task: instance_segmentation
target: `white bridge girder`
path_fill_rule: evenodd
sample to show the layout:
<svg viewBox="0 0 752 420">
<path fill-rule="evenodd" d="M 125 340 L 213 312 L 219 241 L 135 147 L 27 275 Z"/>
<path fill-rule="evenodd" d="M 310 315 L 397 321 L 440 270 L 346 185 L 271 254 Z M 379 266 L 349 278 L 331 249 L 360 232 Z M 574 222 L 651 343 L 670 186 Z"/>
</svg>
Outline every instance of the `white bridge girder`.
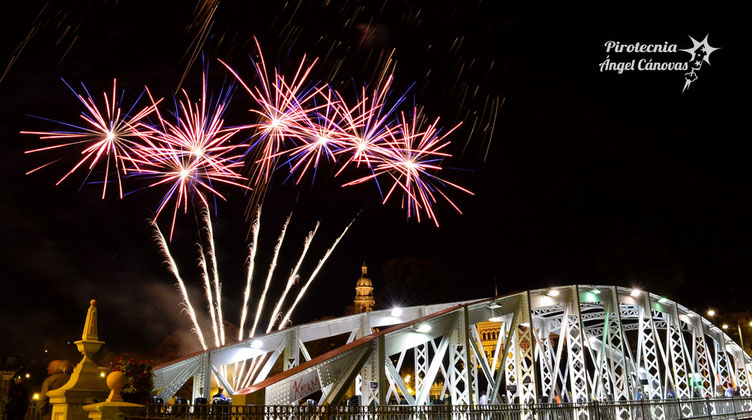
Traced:
<svg viewBox="0 0 752 420">
<path fill-rule="evenodd" d="M 194 397 L 208 398 L 212 377 L 233 395 L 233 402 L 278 405 L 294 404 L 318 394 L 321 404 L 338 404 L 354 393 L 361 396 L 361 404 L 385 404 L 400 399 L 412 405 L 429 403 L 432 385 L 443 383 L 441 395 L 448 394 L 453 404 L 474 404 L 486 393 L 489 402 L 577 402 L 675 397 L 681 399 L 710 396 L 717 386 L 729 383 L 738 387 L 742 396 L 751 395 L 752 358 L 718 328 L 698 314 L 657 295 L 620 287 L 580 285 L 520 292 L 489 299 L 377 311 L 300 325 L 185 357 L 155 368 L 155 390 L 166 401 L 190 378 L 194 378 Z M 305 344 L 309 341 L 347 334 L 347 345 L 312 359 Z M 258 367 L 246 388 L 235 390 L 225 376 L 233 364 L 254 363 Z M 501 323 L 492 355 L 487 356 L 475 324 L 489 320 Z M 413 365 L 414 390 L 400 377 L 408 359 Z M 681 404 L 682 416 L 692 416 L 692 404 Z M 275 365 L 283 367 L 281 373 L 268 377 Z M 578 419 L 588 419 L 589 413 L 585 410 L 576 413 Z M 665 415 L 659 409 L 651 415 L 659 420 Z M 533 414 L 522 412 L 523 419 Z"/>
</svg>

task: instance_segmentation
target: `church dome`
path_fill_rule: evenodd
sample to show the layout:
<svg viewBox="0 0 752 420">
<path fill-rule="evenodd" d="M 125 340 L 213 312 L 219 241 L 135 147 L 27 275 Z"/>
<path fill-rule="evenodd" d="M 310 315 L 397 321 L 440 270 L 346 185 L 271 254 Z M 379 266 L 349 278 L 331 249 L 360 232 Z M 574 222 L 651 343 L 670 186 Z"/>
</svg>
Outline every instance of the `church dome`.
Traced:
<svg viewBox="0 0 752 420">
<path fill-rule="evenodd" d="M 363 263 L 362 269 L 362 273 L 356 284 L 356 287 L 372 287 L 372 282 L 370 278 L 367 273 L 367 266 Z"/>
<path fill-rule="evenodd" d="M 357 281 L 355 289 L 356 290 L 354 302 L 353 303 L 354 313 L 370 312 L 375 304 L 372 282 L 367 273 L 367 267 L 364 261 L 361 270 L 361 275 Z"/>
</svg>

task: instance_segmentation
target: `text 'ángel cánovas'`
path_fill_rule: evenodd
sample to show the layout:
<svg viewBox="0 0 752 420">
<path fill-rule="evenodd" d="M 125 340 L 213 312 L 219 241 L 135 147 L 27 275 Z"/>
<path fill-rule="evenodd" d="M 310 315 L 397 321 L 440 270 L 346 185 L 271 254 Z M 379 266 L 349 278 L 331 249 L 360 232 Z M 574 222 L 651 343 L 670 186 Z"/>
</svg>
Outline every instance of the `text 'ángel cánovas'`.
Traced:
<svg viewBox="0 0 752 420">
<path fill-rule="evenodd" d="M 688 64 L 686 61 L 672 61 L 670 56 L 679 51 L 676 44 L 671 44 L 667 42 L 661 44 L 628 43 L 624 44 L 616 41 L 608 41 L 604 45 L 607 54 L 605 60 L 599 64 L 599 68 L 600 72 L 609 71 L 615 71 L 620 74 L 630 71 L 688 71 Z M 611 53 L 619 55 L 626 54 L 657 54 L 666 55 L 665 58 L 652 58 L 646 57 L 623 60 L 615 58 L 613 60 L 610 55 Z"/>
</svg>

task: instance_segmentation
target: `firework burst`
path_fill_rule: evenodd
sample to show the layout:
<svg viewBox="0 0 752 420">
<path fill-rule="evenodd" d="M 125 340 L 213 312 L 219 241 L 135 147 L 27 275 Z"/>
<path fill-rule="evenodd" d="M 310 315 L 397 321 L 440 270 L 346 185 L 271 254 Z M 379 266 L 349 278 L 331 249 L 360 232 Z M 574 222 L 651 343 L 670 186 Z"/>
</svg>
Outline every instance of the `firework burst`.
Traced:
<svg viewBox="0 0 752 420">
<path fill-rule="evenodd" d="M 397 110 L 406 96 L 392 97 L 393 74 L 385 68 L 374 88 L 362 87 L 353 105 L 329 85 L 309 81 L 316 60 L 302 58 L 290 78 L 276 68 L 269 68 L 256 39 L 259 56 L 252 63 L 258 77 L 258 83 L 249 85 L 230 67 L 222 62 L 255 103 L 250 111 L 256 120 L 245 125 L 231 126 L 225 124 L 224 115 L 229 106 L 231 89 L 222 90 L 214 97 L 208 94 L 206 69 L 203 74 L 200 98 L 195 102 L 183 89 L 173 112 L 164 116 L 148 88 L 144 90 L 151 104 L 132 114 L 135 104 L 125 113 L 121 109 L 122 97 L 114 80 L 111 94 L 103 93 L 104 106 L 99 107 L 89 93 L 76 95 L 86 110 L 80 114 L 86 125 L 62 124 L 69 128 L 63 131 L 23 131 L 55 144 L 27 151 L 33 153 L 77 146 L 81 147 L 81 159 L 58 181 L 58 185 L 80 168 L 88 168 L 87 180 L 97 165 L 104 167 L 103 198 L 112 179 L 116 177 L 120 197 L 124 196 L 122 179 L 126 176 L 146 180 L 145 187 L 166 188 L 156 210 L 155 221 L 166 208 L 171 206 L 172 217 L 169 238 L 173 237 L 178 211 L 186 212 L 195 199 L 202 208 L 210 208 L 210 201 L 227 199 L 223 188 L 231 186 L 253 191 L 249 206 L 254 209 L 264 198 L 274 171 L 286 166 L 297 184 L 309 173 L 314 181 L 320 164 L 325 161 L 334 164 L 335 177 L 341 175 L 346 169 L 367 171 L 366 175 L 344 184 L 348 186 L 374 181 L 385 204 L 397 192 L 402 191 L 402 207 L 406 209 L 408 218 L 428 218 L 438 225 L 433 206 L 442 197 L 459 212 L 458 206 L 446 195 L 445 189 L 468 190 L 439 176 L 444 159 L 449 158 L 447 137 L 457 126 L 442 135 L 437 120 L 429 124 L 415 109 L 409 118 Z M 251 134 L 239 142 L 234 141 L 247 129 Z M 383 179 L 392 183 L 382 190 Z M 248 177 L 242 174 L 243 168 L 248 168 Z"/>
<path fill-rule="evenodd" d="M 444 159 L 452 156 L 446 150 L 450 143 L 446 139 L 459 125 L 442 135 L 437 127 L 439 122 L 438 118 L 423 129 L 421 127 L 424 119 L 415 108 L 409 118 L 402 113 L 398 127 L 388 129 L 388 135 L 379 149 L 378 162 L 372 166 L 372 174 L 345 184 L 347 186 L 358 184 L 385 176 L 393 182 L 384 197 L 383 202 L 386 203 L 396 190 L 403 191 L 402 206 L 407 209 L 408 218 L 414 216 L 420 221 L 422 212 L 438 226 L 438 221 L 432 207 L 437 201 L 437 196 L 441 196 L 461 214 L 460 210 L 456 205 L 440 188 L 448 186 L 472 195 L 470 191 L 435 175 L 442 168 L 441 164 Z"/>
<path fill-rule="evenodd" d="M 117 81 L 113 79 L 113 87 L 110 95 L 104 92 L 102 101 L 98 104 L 89 93 L 86 87 L 82 85 L 85 95 L 77 92 L 66 83 L 69 88 L 76 96 L 84 107 L 80 115 L 85 124 L 83 126 L 41 118 L 66 126 L 67 130 L 45 132 L 41 131 L 21 131 L 22 134 L 37 135 L 43 141 L 52 141 L 56 144 L 26 151 L 27 154 L 67 148 L 82 147 L 80 160 L 55 184 L 58 185 L 80 168 L 88 168 L 87 180 L 97 164 L 104 167 L 102 198 L 106 196 L 107 186 L 110 181 L 111 169 L 117 179 L 119 197 L 123 197 L 122 177 L 133 171 L 139 171 L 138 165 L 134 164 L 142 157 L 142 148 L 138 140 L 141 134 L 138 129 L 141 121 L 155 111 L 161 99 L 144 108 L 132 115 L 130 113 L 136 108 L 137 100 L 126 113 L 121 108 L 124 92 L 118 95 Z M 28 172 L 32 173 L 55 162 L 53 161 Z"/>
<path fill-rule="evenodd" d="M 306 173 L 311 169 L 315 173 L 320 161 L 336 162 L 336 157 L 347 145 L 348 134 L 343 128 L 343 121 L 340 102 L 335 98 L 337 94 L 331 88 L 323 91 L 314 99 L 316 111 L 307 115 L 300 123 L 296 130 L 299 134 L 300 144 L 282 152 L 287 155 L 291 173 L 298 173 L 295 183 L 299 183 Z"/>
<path fill-rule="evenodd" d="M 175 121 L 171 122 L 157 111 L 158 123 L 153 125 L 139 124 L 140 132 L 145 144 L 142 148 L 141 159 L 137 160 L 141 173 L 154 179 L 148 187 L 155 187 L 164 185 L 168 187 L 156 211 L 157 218 L 167 205 L 174 200 L 174 204 L 170 238 L 173 233 L 178 210 L 182 207 L 185 214 L 188 209 L 188 204 L 192 196 L 197 197 L 203 205 L 208 208 L 210 195 L 225 200 L 225 196 L 217 190 L 216 185 L 223 184 L 248 189 L 240 172 L 245 145 L 231 143 L 231 138 L 246 127 L 225 127 L 223 116 L 229 100 L 229 93 L 220 96 L 220 100 L 214 101 L 207 96 L 206 77 L 204 73 L 201 99 L 196 103 L 192 102 L 187 92 L 183 91 L 183 99 L 177 102 L 177 109 L 173 115 Z"/>
<path fill-rule="evenodd" d="M 311 105 L 313 97 L 317 95 L 322 88 L 318 88 L 309 81 L 311 71 L 315 65 L 315 59 L 309 65 L 304 55 L 292 78 L 287 78 L 275 68 L 270 74 L 258 41 L 254 38 L 260 59 L 251 61 L 258 77 L 258 84 L 250 86 L 227 63 L 221 62 L 233 75 L 252 98 L 258 108 L 249 109 L 258 121 L 252 126 L 255 130 L 254 139 L 250 149 L 253 153 L 252 159 L 256 165 L 252 170 L 255 175 L 251 179 L 253 185 L 267 184 L 276 167 L 277 158 L 286 146 L 300 139 L 302 134 L 300 128 L 305 125 L 308 116 L 319 108 Z"/>
<path fill-rule="evenodd" d="M 393 76 L 389 75 L 382 84 L 374 89 L 369 98 L 366 87 L 362 87 L 361 98 L 353 108 L 346 107 L 344 99 L 336 103 L 340 105 L 338 109 L 343 125 L 343 130 L 347 133 L 343 138 L 344 145 L 338 153 L 348 157 L 337 173 L 338 175 L 353 162 L 357 168 L 362 164 L 369 168 L 375 162 L 381 160 L 388 151 L 383 148 L 391 130 L 391 126 L 395 120 L 393 115 L 398 106 L 404 100 L 404 96 L 400 97 L 391 107 L 387 106 Z"/>
</svg>

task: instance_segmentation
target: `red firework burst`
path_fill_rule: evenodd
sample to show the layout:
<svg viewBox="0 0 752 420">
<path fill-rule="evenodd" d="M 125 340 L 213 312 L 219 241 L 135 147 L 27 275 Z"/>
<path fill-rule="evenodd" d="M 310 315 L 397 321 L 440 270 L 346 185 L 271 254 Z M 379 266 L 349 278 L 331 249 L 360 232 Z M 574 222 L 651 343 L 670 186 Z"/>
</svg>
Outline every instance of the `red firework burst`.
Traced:
<svg viewBox="0 0 752 420">
<path fill-rule="evenodd" d="M 403 190 L 402 206 L 407 208 L 408 218 L 414 216 L 420 221 L 422 212 L 438 226 L 438 221 L 432 207 L 437 201 L 437 195 L 442 197 L 461 213 L 455 203 L 442 191 L 441 187 L 449 186 L 472 195 L 473 193 L 436 175 L 442 169 L 441 162 L 452 155 L 445 151 L 451 143 L 445 138 L 460 126 L 458 125 L 442 135 L 439 134 L 438 119 L 421 130 L 423 120 L 415 108 L 410 119 L 402 113 L 399 126 L 388 130 L 388 135 L 380 149 L 377 162 L 372 166 L 373 174 L 344 184 L 344 186 L 354 185 L 385 176 L 393 182 L 382 202 L 386 203 L 397 189 Z"/>
<path fill-rule="evenodd" d="M 74 172 L 82 167 L 86 167 L 90 174 L 98 164 L 104 165 L 104 173 L 102 199 L 106 194 L 107 186 L 110 180 L 110 170 L 113 169 L 117 178 L 119 197 L 123 197 L 122 177 L 133 171 L 138 171 L 138 167 L 134 164 L 140 154 L 141 148 L 137 140 L 142 136 L 138 128 L 141 121 L 156 110 L 159 101 L 152 101 L 152 105 L 148 106 L 131 116 L 120 108 L 123 95 L 117 95 L 116 80 L 113 80 L 112 94 L 103 93 L 104 106 L 100 108 L 85 88 L 86 96 L 71 89 L 86 109 L 79 115 L 87 125 L 81 126 L 52 120 L 48 120 L 67 126 L 69 130 L 55 131 L 21 131 L 22 134 L 38 135 L 41 140 L 54 140 L 55 144 L 26 151 L 27 154 L 72 147 L 84 147 L 80 152 L 82 156 L 74 165 L 55 185 L 60 184 Z M 28 172 L 29 174 L 58 161 L 58 159 Z M 135 103 L 130 110 L 135 109 Z"/>
<path fill-rule="evenodd" d="M 184 98 L 178 102 L 174 124 L 157 112 L 158 124 L 151 126 L 142 125 L 139 130 L 144 141 L 140 150 L 138 161 L 142 174 L 159 179 L 150 184 L 149 188 L 169 184 L 168 190 L 162 199 L 157 211 L 157 218 L 170 201 L 175 200 L 170 237 L 173 232 L 178 209 L 183 206 L 183 211 L 187 212 L 190 196 L 196 196 L 208 209 L 209 205 L 207 196 L 212 195 L 225 200 L 225 196 L 216 189 L 215 184 L 224 184 L 249 189 L 244 183 L 245 179 L 239 172 L 242 167 L 245 144 L 231 144 L 231 138 L 246 126 L 224 127 L 223 114 L 227 107 L 227 97 L 214 102 L 207 96 L 206 78 L 204 74 L 201 100 L 196 103 L 191 102 L 189 95 L 183 90 Z"/>
</svg>

